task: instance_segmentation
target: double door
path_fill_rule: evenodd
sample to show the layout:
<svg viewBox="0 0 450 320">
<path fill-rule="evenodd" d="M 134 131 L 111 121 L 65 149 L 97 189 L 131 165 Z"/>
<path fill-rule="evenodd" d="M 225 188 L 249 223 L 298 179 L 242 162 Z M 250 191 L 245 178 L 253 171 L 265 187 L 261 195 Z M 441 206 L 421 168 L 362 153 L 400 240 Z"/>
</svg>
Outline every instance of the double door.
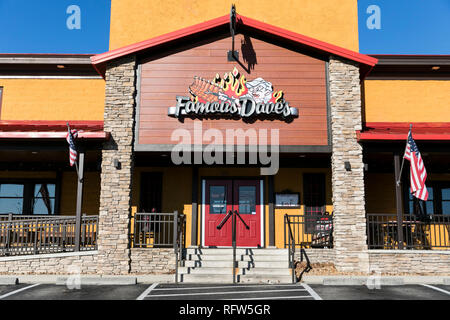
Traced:
<svg viewBox="0 0 450 320">
<path fill-rule="evenodd" d="M 236 216 L 236 245 L 242 247 L 262 247 L 262 242 L 261 235 L 262 211 L 263 207 L 261 203 L 263 198 L 262 193 L 263 189 L 261 180 L 204 180 L 203 185 L 204 241 L 204 246 L 225 247 L 232 246 L 232 221 L 231 216 L 219 231 L 216 227 L 220 224 L 230 211 L 237 211 L 249 228 L 248 230 L 240 219 Z"/>
</svg>

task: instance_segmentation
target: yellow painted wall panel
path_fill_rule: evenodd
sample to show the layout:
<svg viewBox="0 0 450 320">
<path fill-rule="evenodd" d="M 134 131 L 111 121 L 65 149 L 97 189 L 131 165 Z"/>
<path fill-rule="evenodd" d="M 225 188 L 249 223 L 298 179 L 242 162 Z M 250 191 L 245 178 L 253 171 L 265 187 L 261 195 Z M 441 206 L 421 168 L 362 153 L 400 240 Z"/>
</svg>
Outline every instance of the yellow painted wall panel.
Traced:
<svg viewBox="0 0 450 320">
<path fill-rule="evenodd" d="M 124 0 L 112 0 L 111 12 L 110 50 L 148 39 L 229 14 L 232 3 L 236 4 L 237 13 L 248 17 L 323 41 L 358 52 L 357 0 L 297 0 L 275 1 L 247 0 L 228 0 L 224 1 L 202 0 L 158 0 L 146 1 Z"/>
<path fill-rule="evenodd" d="M 394 174 L 376 173 L 365 173 L 366 213 L 396 213 L 396 206 L 395 181 Z"/>
<path fill-rule="evenodd" d="M 82 214 L 93 215 L 98 215 L 99 211 L 100 189 L 100 173 L 96 172 L 85 172 L 84 176 L 83 197 Z M 60 207 L 61 215 L 75 215 L 76 211 L 77 187 L 77 176 L 76 172 L 64 172 L 62 177 L 61 200 Z"/>
<path fill-rule="evenodd" d="M 0 86 L 3 87 L 3 94 L 0 120 L 103 120 L 105 88 L 105 81 L 102 79 L 0 79 Z"/>
<path fill-rule="evenodd" d="M 367 80 L 364 82 L 365 90 L 365 116 L 367 122 L 450 122 L 450 81 L 439 80 Z"/>
</svg>

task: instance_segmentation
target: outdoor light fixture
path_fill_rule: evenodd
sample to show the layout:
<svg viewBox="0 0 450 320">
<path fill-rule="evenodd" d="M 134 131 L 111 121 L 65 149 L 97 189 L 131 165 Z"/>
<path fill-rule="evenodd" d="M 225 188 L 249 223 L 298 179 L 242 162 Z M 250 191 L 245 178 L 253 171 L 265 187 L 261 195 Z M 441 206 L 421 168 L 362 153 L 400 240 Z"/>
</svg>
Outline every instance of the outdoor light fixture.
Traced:
<svg viewBox="0 0 450 320">
<path fill-rule="evenodd" d="M 344 163 L 346 171 L 351 171 L 351 165 L 349 161 L 345 161 Z"/>
<path fill-rule="evenodd" d="M 114 161 L 114 166 L 116 169 L 120 169 L 121 167 L 121 163 L 117 160 L 119 159 L 114 159 L 113 163 Z"/>
<path fill-rule="evenodd" d="M 368 164 L 365 163 L 364 166 L 364 171 L 368 171 L 369 168 Z"/>
<path fill-rule="evenodd" d="M 66 67 L 63 65 L 57 65 L 58 70 L 59 69 L 62 69 Z"/>
<path fill-rule="evenodd" d="M 238 51 L 235 50 L 235 43 L 234 38 L 235 40 L 236 22 L 236 11 L 234 3 L 231 8 L 230 15 L 230 31 L 232 38 L 232 50 L 228 51 L 227 53 L 227 57 L 228 61 L 237 61 L 239 60 L 239 56 Z"/>
<path fill-rule="evenodd" d="M 432 68 L 431 69 L 435 71 L 440 69 L 440 66 L 432 66 Z"/>
</svg>

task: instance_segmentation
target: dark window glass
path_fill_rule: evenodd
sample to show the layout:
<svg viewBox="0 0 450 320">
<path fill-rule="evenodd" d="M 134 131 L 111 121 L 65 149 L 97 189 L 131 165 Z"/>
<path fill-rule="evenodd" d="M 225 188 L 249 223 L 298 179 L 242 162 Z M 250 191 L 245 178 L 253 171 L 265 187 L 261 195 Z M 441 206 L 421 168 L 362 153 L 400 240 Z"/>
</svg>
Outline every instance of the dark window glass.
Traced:
<svg viewBox="0 0 450 320">
<path fill-rule="evenodd" d="M 55 214 L 56 192 L 56 185 L 53 183 L 44 183 L 24 182 L 22 183 L 0 183 L 0 214 L 36 214 L 40 215 L 47 214 Z"/>
<path fill-rule="evenodd" d="M 318 220 L 317 215 L 325 214 L 325 175 L 320 173 L 316 174 L 304 174 L 303 179 L 304 196 L 305 210 L 305 214 L 306 232 L 310 233 L 314 232 L 316 224 Z M 315 217 L 308 217 L 308 215 L 312 215 Z"/>
<path fill-rule="evenodd" d="M 210 199 L 210 206 L 209 213 L 212 214 L 225 214 L 226 212 L 227 203 L 226 196 L 226 187 L 224 186 L 210 186 L 209 195 Z"/>
<path fill-rule="evenodd" d="M 239 213 L 242 214 L 256 214 L 256 187 L 254 186 L 239 186 Z"/>
<path fill-rule="evenodd" d="M 427 200 L 425 206 L 422 205 L 419 200 L 410 193 L 409 194 L 409 213 L 412 214 L 418 215 L 425 214 L 434 214 L 434 192 L 433 187 L 427 187 L 427 188 L 429 195 Z"/>
<path fill-rule="evenodd" d="M 443 187 L 441 190 L 442 208 L 442 214 L 445 214 L 450 215 L 450 187 Z"/>
<path fill-rule="evenodd" d="M 11 213 L 14 214 L 22 214 L 23 207 L 23 203 L 24 185 L 22 184 L 0 184 L 0 213 L 7 214 Z"/>
<path fill-rule="evenodd" d="M 46 214 L 53 214 L 55 206 L 55 184 L 36 184 L 34 190 L 34 195 L 32 212 L 39 215 Z"/>
</svg>

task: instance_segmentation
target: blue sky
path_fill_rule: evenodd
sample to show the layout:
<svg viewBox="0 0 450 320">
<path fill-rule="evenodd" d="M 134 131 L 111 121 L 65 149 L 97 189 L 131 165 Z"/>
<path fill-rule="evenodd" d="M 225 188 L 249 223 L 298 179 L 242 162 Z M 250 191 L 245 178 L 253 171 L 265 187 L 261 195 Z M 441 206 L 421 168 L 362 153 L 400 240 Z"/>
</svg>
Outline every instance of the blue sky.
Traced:
<svg viewBox="0 0 450 320">
<path fill-rule="evenodd" d="M 109 41 L 110 8 L 111 0 L 0 0 L 0 47 L 0 53 L 99 53 L 108 51 Z M 70 18 L 75 11 L 71 10 L 67 14 L 67 8 L 72 5 L 76 5 L 80 10 L 80 28 L 69 29 L 66 21 L 75 22 Z"/>
<path fill-rule="evenodd" d="M 450 0 L 358 0 L 359 42 L 359 52 L 367 54 L 450 54 Z M 367 26 L 367 20 L 373 11 L 368 14 L 366 11 L 370 5 L 378 5 L 380 14 L 380 29 L 369 29 Z"/>
<path fill-rule="evenodd" d="M 100 53 L 108 51 L 111 0 L 0 0 L 0 53 Z M 450 54 L 450 0 L 358 0 L 359 40 L 359 49 L 361 53 L 370 54 Z M 76 5 L 80 10 L 80 29 L 75 28 L 69 29 L 66 22 L 73 15 L 67 12 L 67 8 L 72 5 Z M 372 5 L 379 7 L 379 28 L 369 29 L 367 24 L 368 18 L 374 27 L 373 10 L 367 13 L 367 8 Z"/>
</svg>

